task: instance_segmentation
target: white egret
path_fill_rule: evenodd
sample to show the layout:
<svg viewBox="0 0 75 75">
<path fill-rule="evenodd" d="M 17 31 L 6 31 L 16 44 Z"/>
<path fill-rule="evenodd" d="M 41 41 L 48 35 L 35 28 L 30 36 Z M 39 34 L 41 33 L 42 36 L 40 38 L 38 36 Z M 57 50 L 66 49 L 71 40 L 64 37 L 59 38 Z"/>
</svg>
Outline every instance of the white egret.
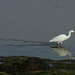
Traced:
<svg viewBox="0 0 75 75">
<path fill-rule="evenodd" d="M 57 42 L 59 44 L 60 42 L 62 46 L 63 41 L 64 41 L 70 38 L 71 37 L 71 33 L 75 33 L 75 31 L 74 30 L 70 30 L 68 36 L 64 35 L 66 34 L 61 34 L 55 37 L 48 42 Z"/>
</svg>

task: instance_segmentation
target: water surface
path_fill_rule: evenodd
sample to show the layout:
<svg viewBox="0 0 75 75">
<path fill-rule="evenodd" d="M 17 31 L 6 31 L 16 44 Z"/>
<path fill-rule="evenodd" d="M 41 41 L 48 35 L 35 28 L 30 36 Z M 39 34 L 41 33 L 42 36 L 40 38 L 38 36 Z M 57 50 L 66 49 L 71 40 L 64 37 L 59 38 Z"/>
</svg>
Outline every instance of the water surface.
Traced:
<svg viewBox="0 0 75 75">
<path fill-rule="evenodd" d="M 48 42 L 49 40 L 58 35 L 63 33 L 67 35 L 68 35 L 69 30 L 73 29 L 74 31 L 75 29 L 75 0 L 0 0 L 0 56 L 33 56 L 44 58 L 55 59 L 73 59 L 70 57 L 75 55 L 75 35 L 72 35 L 70 39 L 64 42 L 63 45 L 64 48 L 50 48 L 50 46 Z M 63 54 L 60 53 L 62 52 Z M 14 38 L 16 39 L 13 39 Z"/>
<path fill-rule="evenodd" d="M 27 56 L 38 57 L 43 58 L 56 60 L 69 59 L 74 59 L 75 51 L 72 47 L 72 50 L 70 47 L 70 49 L 62 47 L 58 47 L 58 49 L 55 45 L 55 47 L 50 47 L 50 43 L 49 42 L 45 42 L 33 41 L 27 41 L 19 39 L 1 39 L 0 42 L 0 56 Z"/>
</svg>

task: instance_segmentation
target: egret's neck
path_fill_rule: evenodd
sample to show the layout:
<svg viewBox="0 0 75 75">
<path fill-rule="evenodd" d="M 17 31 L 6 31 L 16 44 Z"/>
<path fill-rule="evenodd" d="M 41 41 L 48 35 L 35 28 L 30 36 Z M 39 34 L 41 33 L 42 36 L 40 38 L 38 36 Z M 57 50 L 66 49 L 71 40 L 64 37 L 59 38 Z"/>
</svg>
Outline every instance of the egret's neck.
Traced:
<svg viewBox="0 0 75 75">
<path fill-rule="evenodd" d="M 70 31 L 67 37 L 67 39 L 70 38 L 71 34 L 71 33 Z"/>
</svg>

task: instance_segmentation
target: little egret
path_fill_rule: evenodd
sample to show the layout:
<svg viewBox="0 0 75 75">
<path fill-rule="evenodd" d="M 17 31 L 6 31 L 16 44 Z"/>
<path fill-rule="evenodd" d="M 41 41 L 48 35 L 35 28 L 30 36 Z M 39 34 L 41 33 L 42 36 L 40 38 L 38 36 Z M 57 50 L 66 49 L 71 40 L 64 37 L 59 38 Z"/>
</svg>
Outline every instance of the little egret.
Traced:
<svg viewBox="0 0 75 75">
<path fill-rule="evenodd" d="M 62 46 L 63 41 L 64 41 L 70 38 L 71 37 L 71 33 L 75 33 L 75 31 L 74 30 L 70 30 L 68 36 L 64 35 L 66 34 L 61 34 L 55 37 L 48 42 L 57 42 L 59 44 L 60 42 Z"/>
</svg>

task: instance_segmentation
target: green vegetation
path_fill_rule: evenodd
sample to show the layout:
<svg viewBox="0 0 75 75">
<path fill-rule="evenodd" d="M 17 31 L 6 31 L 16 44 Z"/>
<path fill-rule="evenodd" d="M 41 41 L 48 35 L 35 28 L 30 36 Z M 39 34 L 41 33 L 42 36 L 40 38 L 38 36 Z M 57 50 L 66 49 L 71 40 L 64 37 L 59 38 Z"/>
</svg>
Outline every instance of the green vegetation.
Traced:
<svg viewBox="0 0 75 75">
<path fill-rule="evenodd" d="M 0 57 L 0 75 L 75 75 L 75 60 L 57 60 L 43 59 L 35 57 L 31 57 L 19 56 L 11 56 L 13 57 L 9 56 L 11 57 Z"/>
</svg>

